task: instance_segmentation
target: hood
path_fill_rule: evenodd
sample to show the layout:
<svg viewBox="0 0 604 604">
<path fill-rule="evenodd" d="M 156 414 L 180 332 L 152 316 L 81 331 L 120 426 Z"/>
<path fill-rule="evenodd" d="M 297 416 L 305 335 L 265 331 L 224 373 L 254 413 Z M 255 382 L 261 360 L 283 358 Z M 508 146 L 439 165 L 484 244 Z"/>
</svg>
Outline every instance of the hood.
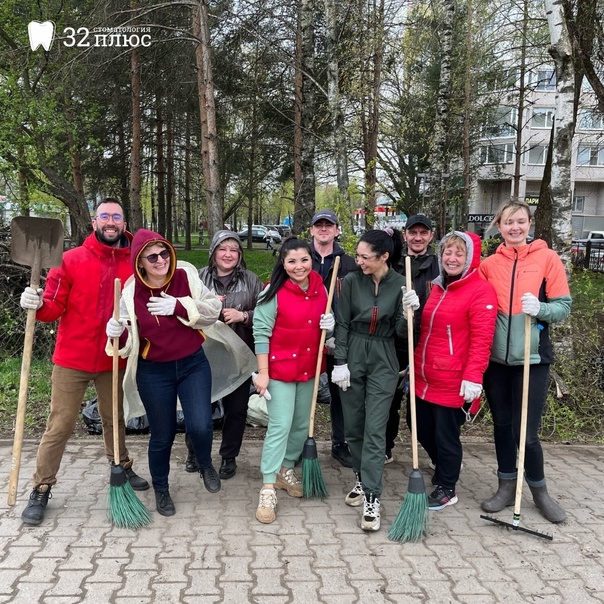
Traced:
<svg viewBox="0 0 604 604">
<path fill-rule="evenodd" d="M 177 260 L 175 251 L 171 243 L 158 233 L 145 229 L 139 229 L 133 237 L 131 245 L 131 256 L 133 272 L 136 280 L 148 287 L 152 287 L 146 282 L 144 272 L 140 268 L 139 257 L 147 246 L 153 243 L 163 243 L 170 252 L 170 268 L 167 277 L 166 283 L 170 281 L 176 269 L 176 264 Z"/>
<path fill-rule="evenodd" d="M 239 260 L 236 268 L 246 268 L 245 262 L 243 256 L 243 248 L 242 243 L 237 233 L 233 231 L 224 229 L 226 230 L 220 230 L 215 233 L 210 244 L 208 266 L 213 270 L 216 266 L 214 258 L 216 248 L 224 241 L 228 239 L 236 240 L 239 248 Z"/>
<path fill-rule="evenodd" d="M 481 259 L 481 240 L 479 236 L 473 233 L 457 231 L 453 231 L 444 236 L 439 244 L 437 253 L 439 269 L 440 274 L 438 279 L 441 283 L 444 279 L 444 271 L 442 265 L 442 253 L 447 241 L 451 236 L 456 235 L 460 237 L 466 242 L 467 252 L 466 262 L 460 277 L 462 279 L 479 267 Z"/>
</svg>

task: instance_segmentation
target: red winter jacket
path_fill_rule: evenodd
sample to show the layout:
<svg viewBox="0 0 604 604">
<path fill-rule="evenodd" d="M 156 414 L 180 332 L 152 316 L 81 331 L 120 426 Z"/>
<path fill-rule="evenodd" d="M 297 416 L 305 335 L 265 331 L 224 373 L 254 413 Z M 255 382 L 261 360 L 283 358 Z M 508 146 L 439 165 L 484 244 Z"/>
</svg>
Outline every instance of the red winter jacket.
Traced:
<svg viewBox="0 0 604 604">
<path fill-rule="evenodd" d="M 120 278 L 123 285 L 132 274 L 129 241 L 132 237 L 129 233 L 121 239 L 125 247 L 111 247 L 101 243 L 92 232 L 83 244 L 64 253 L 61 267 L 50 269 L 43 296 L 43 306 L 35 313 L 38 320 L 50 322 L 60 319 L 53 361 L 58 366 L 94 373 L 112 371 L 112 358 L 105 353 L 106 340 L 105 325 L 113 313 L 114 278 Z M 120 358 L 120 368 L 125 367 L 126 361 Z"/>
<path fill-rule="evenodd" d="M 417 396 L 427 401 L 449 407 L 462 407 L 465 401 L 459 394 L 462 380 L 482 384 L 483 374 L 487 367 L 494 334 L 497 311 L 497 297 L 493 286 L 482 279 L 478 273 L 481 249 L 479 237 L 471 233 L 453 232 L 444 237 L 438 251 L 440 274 L 433 282 L 432 291 L 423 310 L 419 341 L 415 350 L 416 390 Z M 460 279 L 452 282 L 445 288 L 444 281 L 445 275 L 442 266 L 442 251 L 447 240 L 453 234 L 459 235 L 465 240 L 468 252 L 465 266 Z M 473 402 L 470 412 L 476 413 L 481 402 L 479 397 Z"/>
</svg>

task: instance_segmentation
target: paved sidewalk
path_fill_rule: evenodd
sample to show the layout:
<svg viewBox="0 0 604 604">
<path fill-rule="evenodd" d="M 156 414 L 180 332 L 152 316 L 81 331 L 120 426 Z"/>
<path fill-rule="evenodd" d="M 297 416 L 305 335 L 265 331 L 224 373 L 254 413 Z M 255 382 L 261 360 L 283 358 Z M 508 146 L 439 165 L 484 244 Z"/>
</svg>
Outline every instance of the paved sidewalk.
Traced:
<svg viewBox="0 0 604 604">
<path fill-rule="evenodd" d="M 261 525 L 253 518 L 260 484 L 259 461 L 261 442 L 245 441 L 236 477 L 224 482 L 219 494 L 205 492 L 198 475 L 184 472 L 185 447 L 180 439 L 173 452 L 171 491 L 178 513 L 167 519 L 154 512 L 152 490 L 138 494 L 153 513 L 153 524 L 137 532 L 113 527 L 106 518 L 108 475 L 100 439 L 71 440 L 43 524 L 33 528 L 22 524 L 19 516 L 28 498 L 37 442 L 24 443 L 17 505 L 10 509 L 6 503 L 12 443 L 0 440 L 0 571 L 0 601 L 29 604 L 122 603 L 306 603 L 351 604 L 464 602 L 469 604 L 538 602 L 544 604 L 604 602 L 604 446 L 547 446 L 545 452 L 551 491 L 570 517 L 564 525 L 552 526 L 539 515 L 526 488 L 523 501 L 522 526 L 554 535 L 552 542 L 481 520 L 478 502 L 490 495 L 495 485 L 493 445 L 466 443 L 458 504 L 430 514 L 430 535 L 418 544 L 391 543 L 386 536 L 406 492 L 411 454 L 405 445 L 395 448 L 395 463 L 386 466 L 381 531 L 367 535 L 358 528 L 360 510 L 344 505 L 344 496 L 353 483 L 353 474 L 330 458 L 328 443 L 319 443 L 320 462 L 330 495 L 325 501 L 292 499 L 279 490 L 278 520 L 272 525 Z M 129 440 L 137 472 L 148 478 L 145 440 Z M 509 523 L 512 519 L 512 507 L 496 516 Z M 431 474 L 423 457 L 421 470 L 428 485 Z"/>
</svg>

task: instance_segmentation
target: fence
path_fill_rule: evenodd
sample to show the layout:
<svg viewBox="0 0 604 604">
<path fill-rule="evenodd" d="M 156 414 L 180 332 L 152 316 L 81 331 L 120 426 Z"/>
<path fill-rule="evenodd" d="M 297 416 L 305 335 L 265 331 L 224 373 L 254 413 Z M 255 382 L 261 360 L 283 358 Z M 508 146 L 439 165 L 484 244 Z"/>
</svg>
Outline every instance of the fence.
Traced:
<svg viewBox="0 0 604 604">
<path fill-rule="evenodd" d="M 588 241 L 586 244 L 573 244 L 572 251 L 572 262 L 575 267 L 589 270 L 597 272 L 604 272 L 604 243 Z"/>
</svg>

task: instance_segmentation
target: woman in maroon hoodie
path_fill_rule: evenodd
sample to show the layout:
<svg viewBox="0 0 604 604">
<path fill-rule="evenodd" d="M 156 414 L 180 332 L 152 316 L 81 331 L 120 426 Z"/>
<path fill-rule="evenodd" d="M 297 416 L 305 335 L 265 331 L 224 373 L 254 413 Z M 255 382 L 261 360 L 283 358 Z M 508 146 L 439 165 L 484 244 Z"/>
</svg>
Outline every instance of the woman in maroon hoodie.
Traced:
<svg viewBox="0 0 604 604">
<path fill-rule="evenodd" d="M 201 283 L 196 267 L 184 262 L 176 263 L 176 255 L 172 245 L 159 234 L 145 229 L 139 229 L 133 239 L 131 249 L 134 275 L 126 284 L 122 292 L 119 322 L 112 319 L 107 323 L 107 336 L 120 338 L 120 355 L 129 357 L 123 386 L 125 399 L 136 403 L 140 398 L 147 414 L 151 433 L 148 452 L 149 466 L 156 498 L 156 508 L 161 515 L 170 516 L 176 512 L 169 491 L 168 477 L 170 466 L 170 455 L 176 432 L 176 406 L 178 397 L 182 407 L 188 434 L 193 445 L 205 487 L 210 492 L 220 491 L 220 479 L 212 464 L 211 453 L 213 434 L 211 396 L 212 377 L 209 363 L 202 347 L 205 337 L 202 328 L 216 322 L 222 307 L 220 300 Z"/>
<path fill-rule="evenodd" d="M 435 472 L 432 481 L 436 488 L 429 496 L 429 509 L 439 510 L 458 501 L 455 489 L 462 463 L 461 427 L 468 416 L 478 411 L 481 399 L 483 374 L 488 365 L 497 312 L 497 300 L 494 288 L 480 277 L 477 270 L 480 263 L 481 247 L 480 238 L 475 234 L 455 231 L 447 234 L 440 242 L 438 253 L 440 274 L 433 282 L 432 289 L 423 311 L 419 340 L 414 353 L 418 440 L 435 463 Z"/>
</svg>

